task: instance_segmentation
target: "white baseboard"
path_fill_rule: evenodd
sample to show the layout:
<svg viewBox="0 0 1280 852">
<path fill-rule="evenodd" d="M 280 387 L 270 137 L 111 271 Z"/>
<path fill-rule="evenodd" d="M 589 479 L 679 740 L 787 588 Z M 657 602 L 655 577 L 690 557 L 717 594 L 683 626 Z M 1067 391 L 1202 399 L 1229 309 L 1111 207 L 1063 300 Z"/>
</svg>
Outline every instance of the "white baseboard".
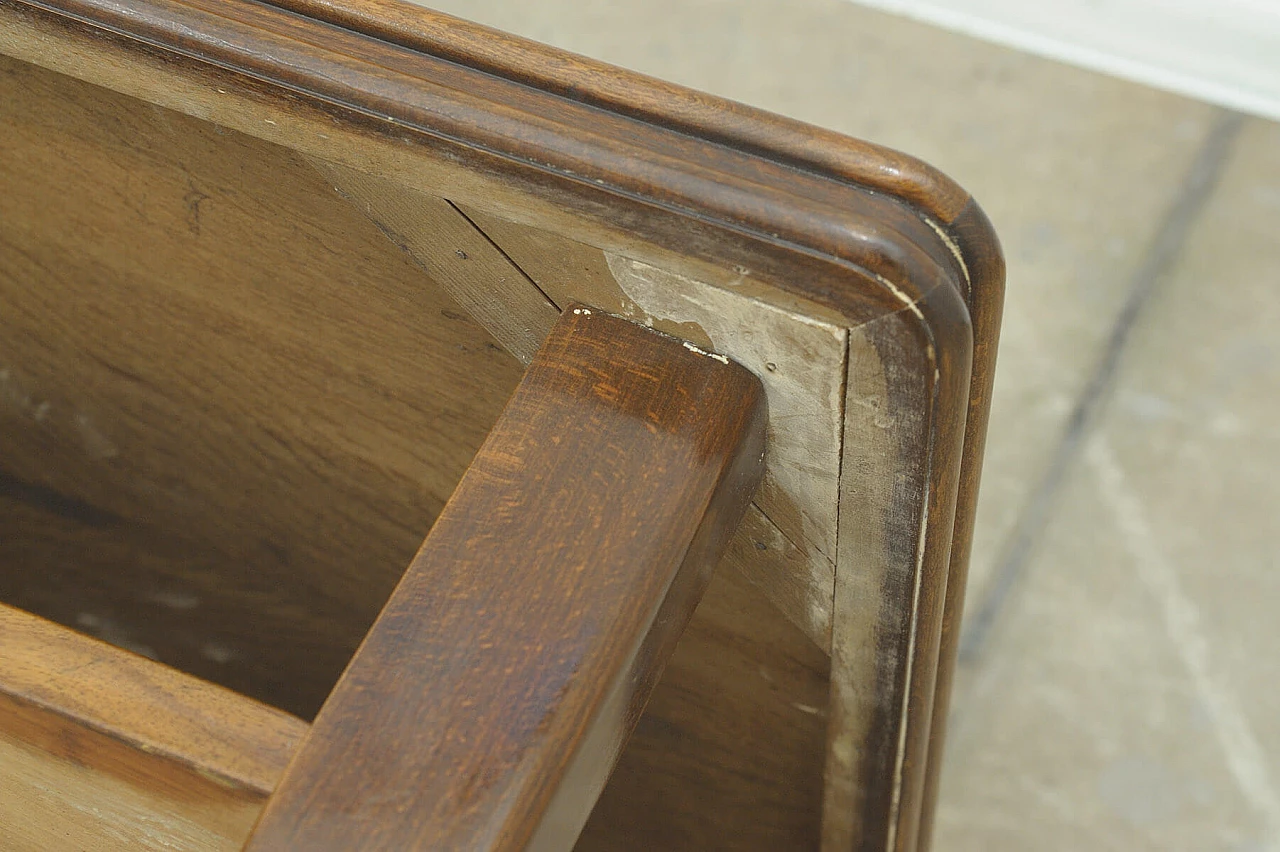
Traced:
<svg viewBox="0 0 1280 852">
<path fill-rule="evenodd" d="M 989 40 L 1280 121 L 1280 0 L 853 0 L 863 5 L 897 13 Z"/>
</svg>

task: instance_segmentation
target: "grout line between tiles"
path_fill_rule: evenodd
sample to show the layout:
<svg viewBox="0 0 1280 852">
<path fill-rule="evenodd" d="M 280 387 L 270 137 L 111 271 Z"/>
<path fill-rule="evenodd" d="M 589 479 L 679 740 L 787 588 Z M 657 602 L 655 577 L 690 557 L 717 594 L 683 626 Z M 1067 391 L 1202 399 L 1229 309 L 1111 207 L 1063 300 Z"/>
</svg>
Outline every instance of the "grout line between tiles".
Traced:
<svg viewBox="0 0 1280 852">
<path fill-rule="evenodd" d="M 1213 671 L 1210 646 L 1196 598 L 1183 586 L 1176 569 L 1163 552 L 1162 543 L 1151 527 L 1142 499 L 1132 488 L 1106 437 L 1100 434 L 1090 441 L 1084 457 L 1098 484 L 1098 495 L 1109 509 L 1137 575 L 1159 607 L 1171 650 L 1181 659 L 1200 702 L 1212 721 L 1212 732 L 1220 748 L 1228 770 L 1244 798 L 1263 821 L 1269 839 L 1258 850 L 1275 850 L 1280 838 L 1280 796 L 1267 763 L 1267 754 L 1235 689 Z"/>
<path fill-rule="evenodd" d="M 1052 514 L 1069 471 L 1078 463 L 1084 444 L 1109 396 L 1134 326 L 1178 256 L 1187 237 L 1214 190 L 1245 117 L 1238 113 L 1222 110 L 1186 174 L 1174 202 L 1160 224 L 1153 241 L 1129 283 L 1127 299 L 1110 332 L 1097 367 L 1077 401 L 1049 465 L 1020 514 L 1000 554 L 986 594 L 966 616 L 959 643 L 958 664 L 962 669 L 981 666 L 994 629 L 1029 566 L 1037 543 Z"/>
</svg>

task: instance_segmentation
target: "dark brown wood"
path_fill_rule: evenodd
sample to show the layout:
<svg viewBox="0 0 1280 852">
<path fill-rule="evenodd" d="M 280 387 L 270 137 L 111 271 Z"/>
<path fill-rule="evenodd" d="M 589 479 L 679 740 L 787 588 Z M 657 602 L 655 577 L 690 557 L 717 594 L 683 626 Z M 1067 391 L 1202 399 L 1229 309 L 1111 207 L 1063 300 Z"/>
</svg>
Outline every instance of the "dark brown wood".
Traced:
<svg viewBox="0 0 1280 852">
<path fill-rule="evenodd" d="M 730 361 L 617 318 L 576 306 L 554 327 L 496 425 L 326 705 L 247 844 L 249 849 L 554 849 L 572 846 L 760 478 L 764 451 L 765 402 L 757 378 Z"/>
<path fill-rule="evenodd" d="M 87 848 L 116 850 L 153 849 L 210 850 L 239 848 L 308 727 L 304 722 L 239 695 L 9 607 L 0 605 L 0 848 L 65 852 Z"/>
<path fill-rule="evenodd" d="M 311 17 L 375 35 L 388 41 L 435 55 L 571 99 L 746 150 L 771 159 L 821 171 L 835 178 L 881 189 L 909 198 L 942 221 L 952 222 L 968 202 L 968 195 L 938 170 L 913 157 L 817 127 L 554 48 L 516 38 L 495 29 L 387 0 L 279 0 L 274 4 Z"/>
<path fill-rule="evenodd" d="M 986 438 L 993 389 L 1004 294 L 1005 264 L 994 231 L 984 212 L 971 199 L 951 224 L 958 243 L 965 248 L 971 279 L 966 299 L 973 326 L 972 372 L 966 404 L 954 416 L 965 416 L 962 456 L 960 460 L 956 513 L 942 607 L 938 659 L 921 807 L 918 849 L 930 849 L 945 743 L 946 725 L 956 663 Z"/>
</svg>

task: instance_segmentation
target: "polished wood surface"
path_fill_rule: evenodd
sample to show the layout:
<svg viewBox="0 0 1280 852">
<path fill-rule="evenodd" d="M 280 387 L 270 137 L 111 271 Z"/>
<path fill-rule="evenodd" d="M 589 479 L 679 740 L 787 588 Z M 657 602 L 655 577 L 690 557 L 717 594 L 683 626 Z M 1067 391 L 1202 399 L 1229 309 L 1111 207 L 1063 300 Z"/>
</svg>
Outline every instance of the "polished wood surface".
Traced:
<svg viewBox="0 0 1280 852">
<path fill-rule="evenodd" d="M 9 607 L 0 605 L 0 848 L 37 852 L 78 852 L 83 849 L 138 850 L 238 850 L 308 727 L 300 720 L 239 695 Z"/>
<path fill-rule="evenodd" d="M 918 849 L 930 849 L 945 742 L 946 727 L 959 641 L 989 416 L 991 406 L 1004 297 L 1004 263 L 1000 245 L 982 211 L 971 201 L 967 209 L 955 222 L 958 243 L 965 248 L 969 277 L 966 300 L 972 324 L 973 348 L 967 402 L 959 406 L 953 417 L 964 417 L 963 449 L 959 463 L 955 518 L 941 616 L 938 657 L 926 761 L 924 785 L 921 795 L 921 820 L 917 842 Z"/>
<path fill-rule="evenodd" d="M 728 359 L 588 308 L 574 307 L 555 326 L 421 549 L 325 706 L 255 830 L 247 849 L 565 849 L 573 844 L 756 486 L 763 468 L 765 401 L 757 378 Z"/>
</svg>

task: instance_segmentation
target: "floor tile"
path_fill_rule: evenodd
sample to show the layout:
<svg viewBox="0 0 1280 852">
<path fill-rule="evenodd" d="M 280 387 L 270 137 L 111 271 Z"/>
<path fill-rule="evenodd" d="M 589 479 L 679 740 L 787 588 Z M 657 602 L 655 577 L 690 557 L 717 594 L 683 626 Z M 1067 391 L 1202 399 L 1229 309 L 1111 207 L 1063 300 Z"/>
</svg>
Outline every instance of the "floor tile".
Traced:
<svg viewBox="0 0 1280 852">
<path fill-rule="evenodd" d="M 1214 736 L 1210 712 L 1178 649 L 1171 645 L 1161 603 L 1127 554 L 1129 532 L 1118 523 L 1102 491 L 1115 483 L 1101 483 L 1093 470 L 1080 469 L 1069 488 L 1065 508 L 1045 537 L 1041 559 L 988 663 L 989 667 L 955 709 L 935 835 L 936 852 L 995 850 L 1242 850 L 1257 848 L 1265 828 L 1244 801 Z"/>
<path fill-rule="evenodd" d="M 1280 557 L 1275 516 L 1280 494 L 1280 248 L 1280 125 L 1254 120 L 1245 124 L 1230 162 L 1176 264 L 1133 331 L 1111 404 L 1085 452 L 1004 624 L 993 635 L 988 658 L 958 700 L 939 818 L 938 850 L 1013 848 L 1062 849 L 1082 848 L 1280 850 L 1280 638 L 1275 609 L 1280 597 Z"/>
</svg>

